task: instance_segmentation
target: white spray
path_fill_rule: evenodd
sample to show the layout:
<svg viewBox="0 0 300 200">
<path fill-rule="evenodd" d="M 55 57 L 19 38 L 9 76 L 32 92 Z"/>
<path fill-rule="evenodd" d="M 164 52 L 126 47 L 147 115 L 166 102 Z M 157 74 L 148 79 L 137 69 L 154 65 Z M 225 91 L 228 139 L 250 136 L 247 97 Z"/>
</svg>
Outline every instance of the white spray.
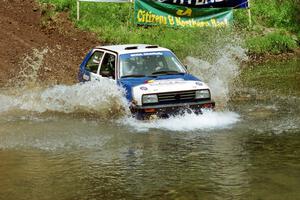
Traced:
<svg viewBox="0 0 300 200">
<path fill-rule="evenodd" d="M 31 111 L 40 113 L 49 112 L 74 113 L 75 112 L 91 113 L 105 116 L 120 115 L 124 115 L 127 111 L 126 99 L 124 97 L 123 90 L 114 84 L 109 80 L 104 80 L 100 82 L 95 81 L 82 84 L 80 83 L 71 86 L 59 85 L 44 89 L 33 89 L 22 91 L 21 93 L 12 95 L 0 95 L 0 112 L 6 112 L 14 110 L 20 110 Z"/>
<path fill-rule="evenodd" d="M 71 86 L 61 85 L 45 88 L 34 88 L 1 92 L 0 97 L 0 114 L 21 110 L 40 113 L 49 112 L 72 113 L 80 112 L 83 113 L 90 113 L 99 115 L 104 119 L 109 119 L 126 115 L 126 117 L 120 119 L 123 125 L 131 125 L 138 129 L 147 129 L 156 128 L 169 130 L 188 131 L 203 129 L 210 129 L 226 127 L 238 121 L 240 116 L 235 113 L 227 111 L 219 112 L 206 112 L 200 116 L 192 114 L 187 114 L 183 116 L 173 117 L 169 119 L 150 122 L 141 122 L 127 117 L 128 111 L 128 104 L 124 96 L 124 91 L 111 81 L 103 79 L 101 82 L 90 82 L 83 84 L 79 83 Z M 239 73 L 239 65 L 241 61 L 246 59 L 245 51 L 241 48 L 237 46 L 228 46 L 219 51 L 220 57 L 214 62 L 210 62 L 187 56 L 186 61 L 190 67 L 190 72 L 202 78 L 211 87 L 213 96 L 218 102 L 226 103 L 229 98 L 229 93 L 231 89 L 231 84 L 233 80 Z M 34 57 L 37 59 L 28 60 L 27 65 L 36 72 L 42 64 L 43 55 L 47 52 L 46 50 Z M 36 80 L 37 74 L 33 74 L 30 80 Z M 38 67 L 32 67 L 31 64 Z"/>
<path fill-rule="evenodd" d="M 212 91 L 212 95 L 219 105 L 224 104 L 229 100 L 229 93 L 230 93 L 233 81 L 240 73 L 240 66 L 241 62 L 247 59 L 246 51 L 239 46 L 226 45 L 225 48 L 219 50 L 220 57 L 217 58 L 215 62 L 210 63 L 204 59 L 200 59 L 192 57 L 187 57 L 186 62 L 191 68 L 189 69 L 191 73 L 199 77 L 209 85 Z"/>
<path fill-rule="evenodd" d="M 190 73 L 199 77 L 210 86 L 213 98 L 216 102 L 218 110 L 224 110 L 215 112 L 205 111 L 203 115 L 187 114 L 180 116 L 174 117 L 164 120 L 159 120 L 143 123 L 133 119 L 126 119 L 121 122 L 126 124 L 130 124 L 136 131 L 147 131 L 155 128 L 174 131 L 184 131 L 207 130 L 225 128 L 239 121 L 240 117 L 237 113 L 231 112 L 226 109 L 226 104 L 230 97 L 230 92 L 234 89 L 232 84 L 235 78 L 239 75 L 241 62 L 247 59 L 246 51 L 239 46 L 233 46 L 229 44 L 223 48 L 219 49 L 215 61 L 207 61 L 210 59 L 200 59 L 192 57 L 186 57 L 185 62 L 189 67 Z"/>
</svg>

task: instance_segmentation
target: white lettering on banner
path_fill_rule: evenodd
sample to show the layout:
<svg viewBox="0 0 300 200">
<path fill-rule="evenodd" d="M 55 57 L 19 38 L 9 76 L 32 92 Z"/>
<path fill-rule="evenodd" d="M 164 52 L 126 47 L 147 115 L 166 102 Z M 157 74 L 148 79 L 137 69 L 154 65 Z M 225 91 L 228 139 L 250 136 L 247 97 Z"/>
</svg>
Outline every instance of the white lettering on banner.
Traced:
<svg viewBox="0 0 300 200">
<path fill-rule="evenodd" d="M 180 2 L 180 4 L 184 4 L 186 1 L 186 0 L 179 0 Z M 188 4 L 192 4 L 191 0 L 187 0 L 187 3 Z M 173 0 L 173 3 L 177 3 L 178 0 Z"/>
<path fill-rule="evenodd" d="M 109 2 L 115 3 L 119 3 L 128 2 L 128 0 L 77 0 L 80 2 L 97 2 L 95 3 L 100 2 L 108 2 L 111 3 Z"/>
<path fill-rule="evenodd" d="M 181 5 L 185 4 L 192 5 L 192 4 L 199 5 L 203 5 L 215 3 L 221 2 L 225 2 L 225 0 L 195 0 L 195 3 L 192 3 L 192 0 L 173 0 L 173 3 L 176 4 L 181 4 Z M 164 2 L 169 1 L 167 0 L 156 0 L 163 3 Z"/>
</svg>

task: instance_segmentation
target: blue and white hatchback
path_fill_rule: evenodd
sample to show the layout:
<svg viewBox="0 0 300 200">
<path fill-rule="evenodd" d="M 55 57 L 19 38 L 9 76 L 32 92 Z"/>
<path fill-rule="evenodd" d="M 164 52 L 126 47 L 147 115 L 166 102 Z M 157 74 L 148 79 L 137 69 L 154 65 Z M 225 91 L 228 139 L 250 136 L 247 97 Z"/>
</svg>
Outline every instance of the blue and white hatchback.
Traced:
<svg viewBox="0 0 300 200">
<path fill-rule="evenodd" d="M 96 47 L 89 52 L 80 66 L 80 70 L 78 76 L 79 82 L 98 80 L 105 78 L 110 79 L 116 84 L 124 88 L 126 92 L 126 97 L 130 104 L 130 109 L 134 116 L 140 119 L 146 119 L 154 117 L 158 117 L 163 118 L 186 112 L 193 112 L 200 114 L 203 108 L 214 109 L 215 103 L 211 98 L 210 88 L 203 82 L 194 76 L 188 73 L 186 68 L 173 53 L 168 49 L 153 45 L 137 44 L 131 44 L 129 45 L 123 45 L 101 46 Z"/>
</svg>

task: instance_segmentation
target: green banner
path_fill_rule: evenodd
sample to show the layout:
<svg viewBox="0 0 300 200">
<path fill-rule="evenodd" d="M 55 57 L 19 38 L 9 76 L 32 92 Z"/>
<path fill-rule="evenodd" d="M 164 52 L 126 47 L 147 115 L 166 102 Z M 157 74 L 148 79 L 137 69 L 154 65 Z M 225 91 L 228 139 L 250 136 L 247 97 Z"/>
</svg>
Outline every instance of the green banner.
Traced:
<svg viewBox="0 0 300 200">
<path fill-rule="evenodd" d="M 228 26 L 232 21 L 233 17 L 233 13 L 232 8 L 193 8 L 177 5 L 167 4 L 152 0 L 135 0 L 135 23 L 141 25 L 162 25 L 176 27 L 221 27 Z"/>
</svg>

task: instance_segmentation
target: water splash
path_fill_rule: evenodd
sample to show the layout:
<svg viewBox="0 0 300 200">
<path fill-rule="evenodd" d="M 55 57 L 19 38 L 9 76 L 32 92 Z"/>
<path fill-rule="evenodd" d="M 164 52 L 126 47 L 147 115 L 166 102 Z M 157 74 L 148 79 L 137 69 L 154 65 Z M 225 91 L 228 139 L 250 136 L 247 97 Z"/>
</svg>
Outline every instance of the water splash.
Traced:
<svg viewBox="0 0 300 200">
<path fill-rule="evenodd" d="M 218 105 L 222 104 L 226 104 L 230 97 L 229 94 L 233 90 L 232 85 L 234 79 L 239 75 L 241 62 L 247 60 L 246 50 L 238 46 L 228 45 L 223 48 L 219 49 L 218 56 L 214 61 L 209 62 L 204 59 L 200 59 L 192 57 L 187 57 L 185 60 L 189 67 L 190 65 L 190 72 L 195 75 L 201 77 L 202 80 L 208 83 L 212 91 L 212 95 L 216 100 Z"/>
<path fill-rule="evenodd" d="M 124 91 L 109 80 L 102 80 L 101 82 L 95 81 L 82 84 L 77 84 L 70 86 L 62 85 L 58 85 L 48 88 L 37 88 L 20 91 L 16 94 L 0 95 L 0 113 L 19 110 L 42 113 L 47 112 L 54 112 L 69 113 L 80 112 L 105 116 L 124 115 L 127 111 L 127 102 L 123 94 Z M 15 89 L 13 92 L 16 93 Z"/>
<path fill-rule="evenodd" d="M 197 115 L 193 113 L 172 117 L 168 119 L 161 119 L 150 121 L 141 121 L 131 118 L 126 118 L 119 121 L 120 123 L 132 126 L 136 130 L 141 132 L 148 131 L 151 129 L 158 129 L 174 131 L 179 131 L 183 132 L 188 131 L 206 130 L 219 129 L 226 128 L 233 124 L 234 124 L 240 120 L 240 116 L 233 112 L 215 112 L 207 110 L 201 115 Z"/>
<path fill-rule="evenodd" d="M 123 94 L 123 90 L 110 80 L 104 79 L 99 82 L 90 82 L 83 84 L 76 84 L 71 86 L 63 85 L 58 85 L 46 88 L 37 87 L 38 72 L 43 65 L 44 56 L 48 53 L 49 49 L 45 48 L 41 50 L 35 49 L 31 55 L 27 55 L 23 62 L 23 69 L 16 78 L 22 82 L 22 89 L 11 88 L 11 91 L 1 92 L 0 97 L 0 114 L 7 113 L 11 114 L 16 111 L 34 112 L 41 113 L 51 112 L 66 113 L 76 113 L 95 114 L 104 119 L 109 119 L 122 116 L 129 115 L 128 104 Z M 239 66 L 242 60 L 247 58 L 245 50 L 238 46 L 228 45 L 218 51 L 215 61 L 207 61 L 187 56 L 186 61 L 190 67 L 190 72 L 200 77 L 209 84 L 212 90 L 213 97 L 216 98 L 218 107 L 223 103 L 228 101 L 232 81 L 239 73 Z M 131 118 L 126 117 L 121 119 L 122 123 L 128 124 L 138 130 L 148 130 L 152 128 L 156 128 L 177 131 L 187 131 L 207 129 L 223 128 L 235 123 L 239 120 L 239 115 L 234 112 L 207 112 L 199 116 L 192 114 L 188 114 L 171 118 L 166 120 L 159 120 L 145 123 Z"/>
<path fill-rule="evenodd" d="M 22 59 L 21 64 L 21 69 L 17 75 L 13 79 L 9 80 L 9 84 L 6 86 L 10 87 L 12 86 L 19 87 L 36 87 L 36 84 L 38 80 L 39 74 L 40 69 L 43 67 L 44 63 L 44 59 L 46 55 L 50 50 L 46 47 L 42 49 L 33 49 L 31 54 L 28 54 Z"/>
</svg>

